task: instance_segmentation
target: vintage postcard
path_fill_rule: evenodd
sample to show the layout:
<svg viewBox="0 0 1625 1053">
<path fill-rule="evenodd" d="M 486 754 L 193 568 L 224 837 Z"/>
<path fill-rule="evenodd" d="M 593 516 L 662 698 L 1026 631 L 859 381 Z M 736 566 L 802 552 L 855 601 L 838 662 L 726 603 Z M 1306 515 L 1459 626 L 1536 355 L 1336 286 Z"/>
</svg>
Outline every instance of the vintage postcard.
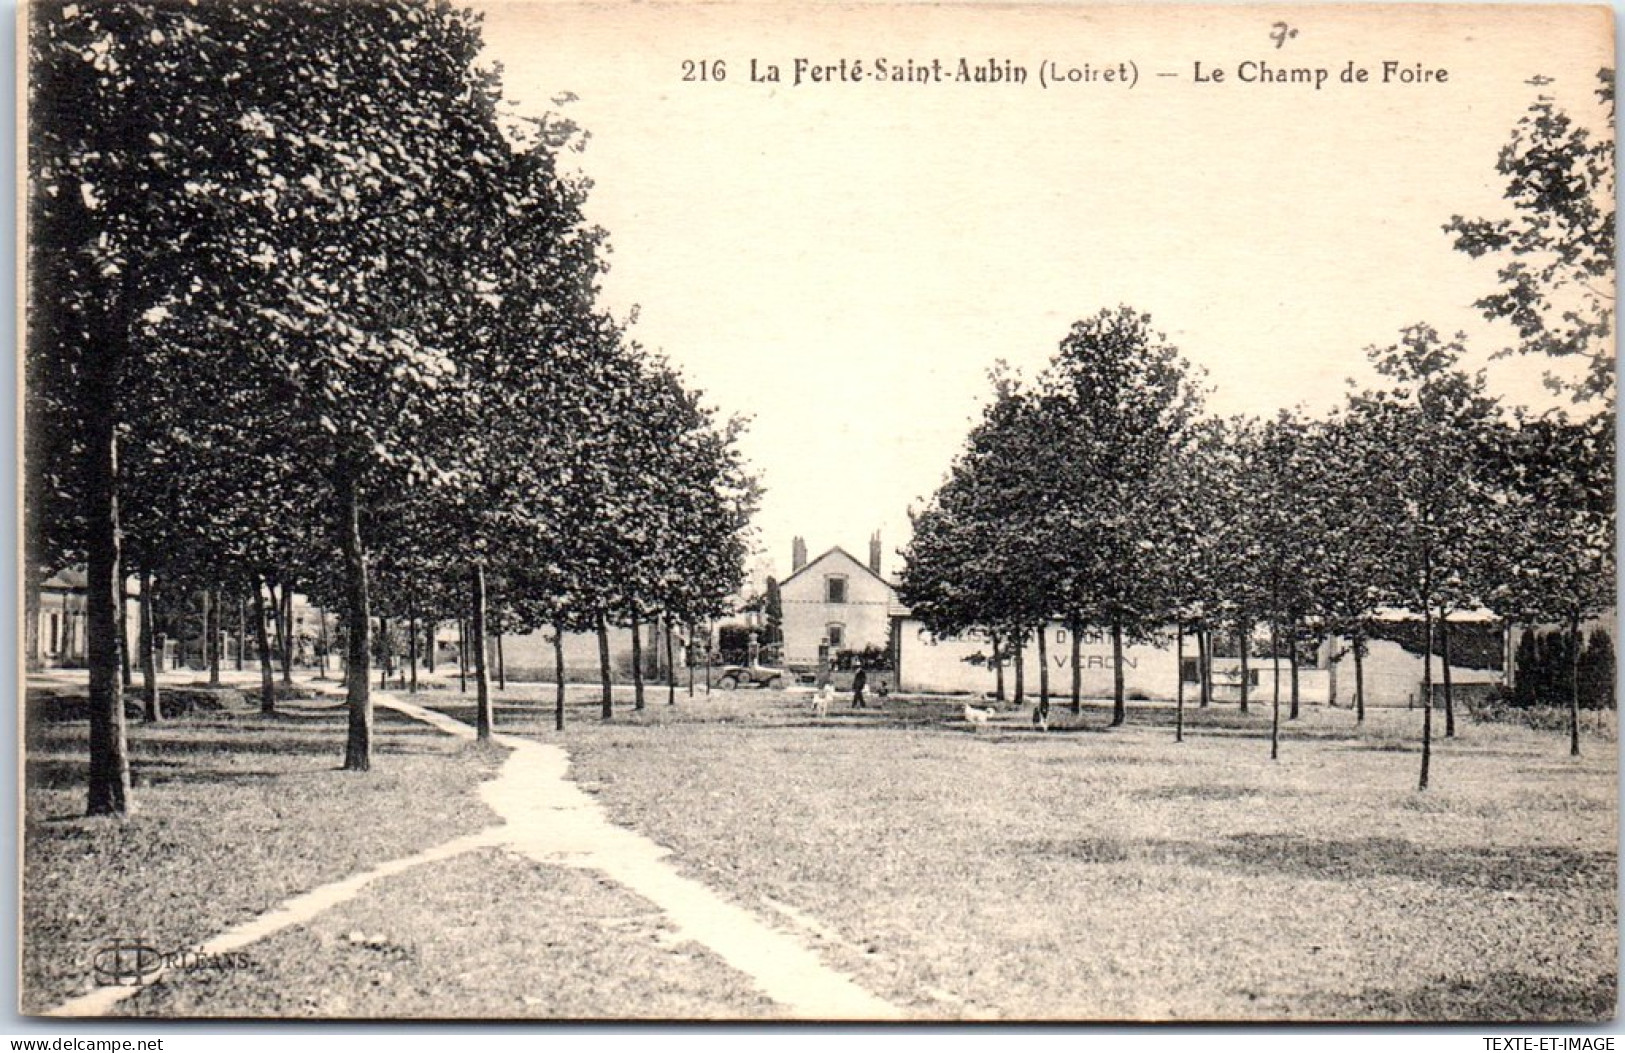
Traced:
<svg viewBox="0 0 1625 1053">
<path fill-rule="evenodd" d="M 36 0 L 19 12 L 23 114 L 19 771 L 22 831 L 19 1013 L 28 1018 L 529 1020 L 1594 1023 L 1615 1017 L 1618 993 L 1614 334 L 1614 35 L 1610 8 L 1554 5 L 1103 6 L 1081 3 L 599 3 L 439 0 Z"/>
</svg>

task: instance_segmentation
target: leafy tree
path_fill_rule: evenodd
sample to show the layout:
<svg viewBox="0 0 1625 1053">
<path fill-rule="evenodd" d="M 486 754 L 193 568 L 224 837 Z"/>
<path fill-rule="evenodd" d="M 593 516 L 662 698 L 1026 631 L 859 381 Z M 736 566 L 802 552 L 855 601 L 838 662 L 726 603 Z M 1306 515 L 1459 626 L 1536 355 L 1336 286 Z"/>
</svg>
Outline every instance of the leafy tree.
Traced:
<svg viewBox="0 0 1625 1053">
<path fill-rule="evenodd" d="M 1433 666 L 1436 614 L 1462 586 L 1462 574 L 1480 508 L 1493 500 L 1494 482 L 1487 468 L 1490 447 L 1499 426 L 1497 404 L 1485 394 L 1483 373 L 1468 374 L 1458 367 L 1465 350 L 1460 336 L 1447 342 L 1430 326 L 1420 324 L 1405 329 L 1398 344 L 1368 351 L 1374 366 L 1393 386 L 1352 396 L 1349 412 L 1374 433 L 1387 437 L 1369 485 L 1387 489 L 1382 501 L 1396 512 L 1386 527 L 1384 546 L 1391 569 L 1389 602 L 1420 614 L 1424 624 L 1422 761 L 1419 788 L 1428 788 L 1432 744 Z"/>
<path fill-rule="evenodd" d="M 1586 359 L 1589 370 L 1572 388 L 1576 400 L 1608 397 L 1614 382 L 1613 332 L 1615 243 L 1614 70 L 1604 69 L 1597 74 L 1598 112 L 1579 122 L 1559 107 L 1553 95 L 1541 94 L 1514 127 L 1495 168 L 1506 181 L 1505 199 L 1512 204 L 1512 218 L 1470 219 L 1456 215 L 1444 229 L 1455 236 L 1455 248 L 1475 258 L 1490 255 L 1506 260 L 1498 272 L 1500 290 L 1476 302 L 1487 318 L 1510 321 L 1519 336 L 1513 352 Z M 1562 383 L 1549 377 L 1548 384 L 1559 389 Z"/>
</svg>

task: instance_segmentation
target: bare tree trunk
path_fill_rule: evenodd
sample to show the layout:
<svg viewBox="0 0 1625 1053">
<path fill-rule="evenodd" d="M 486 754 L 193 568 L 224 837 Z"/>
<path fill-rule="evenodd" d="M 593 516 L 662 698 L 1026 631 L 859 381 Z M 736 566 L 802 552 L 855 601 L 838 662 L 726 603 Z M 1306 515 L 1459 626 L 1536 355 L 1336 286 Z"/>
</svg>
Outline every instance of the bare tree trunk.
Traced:
<svg viewBox="0 0 1625 1053">
<path fill-rule="evenodd" d="M 1014 645 L 1014 695 L 1013 702 L 1017 707 L 1025 703 L 1025 658 L 1024 654 L 1026 638 L 1026 631 L 1019 627 L 1013 631 Z"/>
<path fill-rule="evenodd" d="M 1176 621 L 1176 742 L 1183 742 L 1183 724 L 1185 693 L 1183 670 L 1185 631 L 1183 623 Z"/>
<path fill-rule="evenodd" d="M 555 617 L 553 625 L 554 633 L 554 649 L 556 689 L 555 694 L 555 730 L 563 732 L 565 725 L 565 669 L 563 645 L 564 624 L 561 617 Z"/>
<path fill-rule="evenodd" d="M 1003 704 L 1006 700 L 1005 666 L 1001 636 L 995 631 L 989 630 L 989 639 L 992 652 L 992 660 L 995 677 L 995 700 Z"/>
<path fill-rule="evenodd" d="M 1075 615 L 1069 619 L 1071 678 L 1071 708 L 1075 716 L 1081 715 L 1082 677 L 1081 654 L 1081 619 Z"/>
<path fill-rule="evenodd" d="M 388 621 L 386 617 L 380 616 L 378 620 L 380 673 L 380 690 L 387 689 L 388 676 L 392 666 L 392 650 L 390 644 L 391 639 L 388 626 Z"/>
<path fill-rule="evenodd" d="M 1270 623 L 1274 686 L 1273 691 L 1271 737 L 1271 760 L 1277 760 L 1279 751 L 1279 731 L 1281 712 L 1281 699 L 1279 677 L 1280 669 L 1278 624 L 1272 615 Z"/>
<path fill-rule="evenodd" d="M 1274 707 L 1278 710 L 1281 699 L 1280 684 L 1279 632 L 1277 622 L 1272 615 L 1270 622 L 1270 635 L 1272 670 L 1272 698 Z"/>
<path fill-rule="evenodd" d="M 1453 701 L 1453 692 L 1449 638 L 1449 627 L 1445 609 L 1442 604 L 1439 611 L 1439 626 L 1438 630 L 1441 655 L 1441 669 L 1444 701 L 1445 723 L 1445 738 L 1455 738 L 1456 725 Z"/>
<path fill-rule="evenodd" d="M 1570 719 L 1570 738 L 1571 756 L 1580 757 L 1579 718 L 1580 690 L 1580 660 L 1581 654 L 1580 621 L 1578 612 L 1572 612 L 1569 619 L 1569 630 L 1572 643 L 1570 676 L 1571 676 L 1569 713 Z"/>
<path fill-rule="evenodd" d="M 119 584 L 118 617 L 117 621 L 121 696 L 131 688 L 133 681 L 131 655 L 128 627 L 128 607 L 127 596 L 122 577 Z"/>
<path fill-rule="evenodd" d="M 1113 611 L 1111 628 L 1113 652 L 1114 692 L 1113 715 L 1111 726 L 1122 726 L 1126 721 L 1126 700 L 1123 664 L 1123 636 L 1120 612 Z"/>
<path fill-rule="evenodd" d="M 206 600 L 209 667 L 209 682 L 211 686 L 218 686 L 221 682 L 221 647 L 223 632 L 221 625 L 220 598 L 213 588 L 205 591 Z"/>
<path fill-rule="evenodd" d="M 643 658 L 641 636 L 641 626 L 636 603 L 629 605 L 632 658 L 632 670 L 634 689 L 634 709 L 641 712 L 645 707 Z"/>
<path fill-rule="evenodd" d="M 458 664 L 459 692 L 467 694 L 468 645 L 468 635 L 466 619 L 460 614 L 458 620 Z"/>
<path fill-rule="evenodd" d="M 284 626 L 281 639 L 282 647 L 281 663 L 282 673 L 282 682 L 289 685 L 293 684 L 291 672 L 295 647 L 292 597 L 295 584 L 290 581 L 284 584 L 282 591 L 282 620 Z"/>
<path fill-rule="evenodd" d="M 1419 791 L 1428 789 L 1432 738 L 1432 718 L 1433 704 L 1432 693 L 1433 681 L 1432 662 L 1434 641 L 1432 615 L 1430 605 L 1423 603 L 1425 629 L 1424 636 L 1425 644 L 1424 651 L 1423 706 L 1424 711 L 1421 768 L 1419 783 Z"/>
<path fill-rule="evenodd" d="M 367 569 L 359 529 L 358 471 L 354 465 L 342 464 L 337 474 L 341 514 L 340 529 L 345 575 L 348 626 L 347 685 L 348 724 L 344 769 L 365 771 L 370 769 L 373 716 L 370 694 L 370 606 Z"/>
<path fill-rule="evenodd" d="M 122 591 L 121 547 L 117 485 L 118 451 L 113 377 L 93 371 L 86 377 L 84 403 L 86 409 L 84 486 L 86 495 L 87 619 L 86 659 L 89 673 L 89 758 L 87 814 L 125 814 L 132 803 L 125 714 L 121 686 L 118 610 Z M 102 357 L 117 357 L 104 351 Z"/>
<path fill-rule="evenodd" d="M 329 672 L 329 655 L 330 643 L 327 624 L 325 607 L 318 607 L 319 640 L 320 649 L 318 675 L 320 679 L 326 679 Z"/>
<path fill-rule="evenodd" d="M 675 705 L 676 697 L 677 674 L 675 665 L 674 632 L 672 621 L 669 614 L 665 622 L 665 631 L 666 653 L 668 688 L 668 705 Z"/>
<path fill-rule="evenodd" d="M 143 707 L 145 722 L 154 723 L 162 720 L 161 700 L 157 680 L 158 671 L 154 643 L 151 576 L 144 568 L 140 575 L 140 594 L 138 637 L 138 648 L 140 652 L 143 684 Z"/>
<path fill-rule="evenodd" d="M 1355 696 L 1357 723 L 1363 723 L 1366 715 L 1365 706 L 1363 669 L 1364 633 L 1356 630 L 1353 639 L 1353 648 L 1355 667 Z"/>
<path fill-rule="evenodd" d="M 497 664 L 498 686 L 498 691 L 505 691 L 506 687 L 505 660 L 502 631 L 496 631 L 495 636 L 495 648 Z"/>
<path fill-rule="evenodd" d="M 1207 709 L 1211 700 L 1211 687 L 1210 632 L 1204 624 L 1197 627 L 1199 695 L 1199 708 Z"/>
<path fill-rule="evenodd" d="M 1038 642 L 1039 682 L 1040 689 L 1039 696 L 1039 711 L 1048 714 L 1050 701 L 1050 690 L 1047 643 L 1048 623 L 1046 622 L 1039 629 L 1037 634 Z"/>
<path fill-rule="evenodd" d="M 415 694 L 418 690 L 419 636 L 419 625 L 415 602 L 409 608 L 409 629 L 408 633 L 409 649 L 410 691 Z"/>
<path fill-rule="evenodd" d="M 1250 623 L 1238 627 L 1237 635 L 1240 660 L 1240 712 L 1245 713 L 1249 712 L 1250 689 L 1249 640 L 1251 627 Z"/>
<path fill-rule="evenodd" d="M 436 674 L 436 666 L 439 622 L 432 617 L 425 623 L 425 658 L 427 672 L 431 675 Z"/>
<path fill-rule="evenodd" d="M 601 703 L 601 719 L 607 721 L 613 717 L 613 704 L 608 629 L 605 614 L 601 611 L 596 614 L 596 629 L 599 648 L 602 694 Z"/>
<path fill-rule="evenodd" d="M 245 670 L 246 628 L 246 600 L 239 594 L 237 598 L 238 620 L 237 647 L 234 666 L 236 671 L 241 672 Z"/>
<path fill-rule="evenodd" d="M 707 635 L 705 645 L 705 674 L 706 692 L 709 697 L 712 687 L 712 645 L 715 638 L 714 622 L 707 621 Z"/>
<path fill-rule="evenodd" d="M 697 626 L 691 622 L 688 627 L 688 645 L 685 649 L 685 664 L 687 668 L 687 684 L 689 697 L 693 698 L 695 685 L 693 652 L 694 642 L 697 638 Z"/>
<path fill-rule="evenodd" d="M 276 710 L 274 676 L 269 639 L 266 627 L 266 607 L 260 581 L 257 577 L 253 579 L 255 624 L 257 629 L 257 641 L 261 678 L 261 699 L 260 710 L 262 714 L 273 714 Z M 268 580 L 264 585 L 269 588 Z"/>
<path fill-rule="evenodd" d="M 1290 636 L 1289 643 L 1290 693 L 1290 720 L 1298 720 L 1300 716 L 1301 687 L 1300 680 L 1300 668 L 1298 648 L 1299 625 L 1295 617 L 1289 625 Z"/>
<path fill-rule="evenodd" d="M 478 741 L 485 741 L 491 738 L 494 721 L 486 652 L 486 589 L 484 564 L 477 561 L 473 567 L 470 620 L 473 638 L 471 643 L 474 665 L 476 692 L 476 731 Z"/>
</svg>

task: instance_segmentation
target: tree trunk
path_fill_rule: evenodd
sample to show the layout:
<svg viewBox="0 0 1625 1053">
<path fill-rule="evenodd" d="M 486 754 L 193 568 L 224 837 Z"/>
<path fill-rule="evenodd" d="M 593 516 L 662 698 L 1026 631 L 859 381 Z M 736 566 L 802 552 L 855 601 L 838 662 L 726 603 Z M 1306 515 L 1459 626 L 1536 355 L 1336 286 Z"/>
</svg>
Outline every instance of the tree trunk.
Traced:
<svg viewBox="0 0 1625 1053">
<path fill-rule="evenodd" d="M 425 623 L 425 659 L 427 672 L 431 675 L 436 674 L 436 665 L 439 622 L 432 618 Z"/>
<path fill-rule="evenodd" d="M 495 648 L 497 664 L 498 686 L 498 691 L 505 691 L 506 687 L 505 658 L 502 632 L 498 631 L 495 634 Z"/>
<path fill-rule="evenodd" d="M 554 634 L 555 684 L 555 729 L 562 732 L 565 727 L 565 669 L 563 643 L 564 624 L 562 618 L 556 616 L 553 624 Z"/>
<path fill-rule="evenodd" d="M 1278 760 L 1279 744 L 1279 731 L 1281 715 L 1281 698 L 1279 678 L 1280 669 L 1278 624 L 1272 616 L 1270 624 L 1274 684 L 1272 705 L 1271 746 L 1271 760 Z"/>
<path fill-rule="evenodd" d="M 419 625 L 415 603 L 409 607 L 409 625 L 408 623 L 410 691 L 415 694 L 418 690 L 419 642 Z"/>
<path fill-rule="evenodd" d="M 1176 742 L 1183 742 L 1183 718 L 1185 695 L 1185 691 L 1183 675 L 1183 667 L 1185 632 L 1183 624 L 1176 621 Z"/>
<path fill-rule="evenodd" d="M 221 682 L 221 645 L 223 633 L 221 626 L 220 598 L 212 588 L 205 592 L 207 614 L 206 619 L 208 636 L 209 682 L 211 686 L 218 686 Z"/>
<path fill-rule="evenodd" d="M 260 581 L 256 576 L 252 583 L 254 594 L 254 615 L 257 632 L 257 645 L 260 662 L 261 698 L 260 710 L 262 714 L 274 714 L 276 709 L 274 678 L 269 636 L 266 627 L 266 607 Z M 265 587 L 270 589 L 270 583 L 266 580 Z"/>
<path fill-rule="evenodd" d="M 1081 716 L 1082 678 L 1081 651 L 1081 619 L 1075 616 L 1069 619 L 1071 678 L 1071 706 L 1074 716 Z"/>
<path fill-rule="evenodd" d="M 665 624 L 666 658 L 667 666 L 668 692 L 668 705 L 675 705 L 677 678 L 674 647 L 674 631 L 672 621 L 668 615 Z"/>
<path fill-rule="evenodd" d="M 359 528 L 360 497 L 358 491 L 358 467 L 341 463 L 338 473 L 341 546 L 343 555 L 347 613 L 347 688 L 348 726 L 344 766 L 346 770 L 365 771 L 370 769 L 373 714 L 370 695 L 371 621 L 367 568 Z"/>
<path fill-rule="evenodd" d="M 1363 666 L 1364 634 L 1357 630 L 1353 637 L 1353 648 L 1355 668 L 1355 699 L 1357 723 L 1363 723 L 1366 715 L 1365 708 Z"/>
<path fill-rule="evenodd" d="M 1001 704 L 1006 701 L 1006 693 L 1003 656 L 1001 652 L 1001 637 L 995 632 L 989 631 L 990 645 L 992 649 L 992 659 L 995 678 L 995 699 Z"/>
<path fill-rule="evenodd" d="M 1199 625 L 1196 633 L 1198 653 L 1199 708 L 1207 708 L 1211 700 L 1210 632 L 1205 626 Z"/>
<path fill-rule="evenodd" d="M 487 741 L 492 737 L 493 715 L 486 651 L 486 593 L 484 562 L 475 562 L 472 575 L 470 622 L 472 632 L 471 651 L 473 655 L 476 693 L 476 732 L 478 741 Z"/>
<path fill-rule="evenodd" d="M 245 670 L 246 628 L 246 601 L 240 594 L 238 598 L 238 622 L 237 645 L 234 666 L 236 671 L 241 672 Z M 325 672 L 325 664 L 322 671 Z"/>
<path fill-rule="evenodd" d="M 329 672 L 329 656 L 330 642 L 328 632 L 325 607 L 318 607 L 319 636 L 320 652 L 318 674 L 320 679 L 326 679 Z"/>
<path fill-rule="evenodd" d="M 1581 655 L 1580 622 L 1578 612 L 1572 612 L 1569 619 L 1569 627 L 1571 640 L 1570 687 L 1569 713 L 1570 719 L 1570 748 L 1571 756 L 1580 757 L 1579 718 L 1580 688 L 1580 659 Z"/>
<path fill-rule="evenodd" d="M 1240 696 L 1239 710 L 1244 714 L 1249 711 L 1250 687 L 1249 648 L 1249 641 L 1251 624 L 1238 627 L 1238 644 L 1240 660 L 1240 682 L 1239 686 Z"/>
<path fill-rule="evenodd" d="M 117 487 L 118 451 L 112 369 L 89 373 L 85 379 L 85 448 L 87 636 L 86 656 L 89 684 L 89 759 L 87 812 L 91 815 L 126 815 L 132 802 L 125 715 L 121 687 L 118 608 L 122 591 L 121 544 Z"/>
<path fill-rule="evenodd" d="M 282 594 L 282 619 L 283 623 L 281 664 L 282 668 L 282 682 L 289 685 L 293 683 L 291 673 L 295 647 L 292 597 L 294 586 L 291 581 L 283 585 Z"/>
<path fill-rule="evenodd" d="M 1429 783 L 1429 771 L 1431 755 L 1433 701 L 1432 696 L 1433 675 L 1432 671 L 1433 633 L 1433 623 L 1430 605 L 1423 603 L 1425 629 L 1424 634 L 1423 707 L 1424 713 L 1420 779 L 1419 790 L 1427 790 Z"/>
<path fill-rule="evenodd" d="M 1272 617 L 1270 623 L 1270 635 L 1272 670 L 1272 699 L 1274 707 L 1278 710 L 1281 701 L 1280 680 L 1279 631 L 1277 621 Z"/>
<path fill-rule="evenodd" d="M 697 626 L 691 622 L 688 627 L 688 645 L 685 649 L 685 664 L 687 668 L 687 684 L 689 697 L 694 697 L 694 673 L 693 646 L 697 636 Z"/>
<path fill-rule="evenodd" d="M 715 637 L 714 622 L 708 622 L 705 652 L 705 668 L 706 672 L 705 679 L 707 696 L 711 693 L 712 681 L 712 642 Z"/>
<path fill-rule="evenodd" d="M 1112 726 L 1122 726 L 1126 721 L 1126 704 L 1125 683 L 1123 667 L 1123 638 L 1121 616 L 1119 612 L 1113 611 L 1111 627 L 1113 654 L 1114 694 Z"/>
<path fill-rule="evenodd" d="M 378 620 L 380 672 L 380 690 L 388 689 L 387 679 L 392 665 L 392 653 L 390 645 L 390 636 L 387 617 L 380 616 Z"/>
<path fill-rule="evenodd" d="M 466 619 L 460 614 L 458 620 L 458 666 L 459 688 L 460 693 L 466 694 L 467 690 L 468 644 L 468 635 Z"/>
<path fill-rule="evenodd" d="M 140 654 L 143 684 L 143 708 L 145 721 L 154 723 L 162 720 L 161 700 L 157 680 L 158 671 L 154 643 L 152 600 L 152 583 L 150 573 L 143 568 L 140 575 L 140 602 L 138 614 L 138 649 Z"/>
<path fill-rule="evenodd" d="M 1438 630 L 1441 656 L 1441 668 L 1444 702 L 1445 724 L 1445 738 L 1455 738 L 1455 716 L 1453 702 L 1453 692 L 1449 638 L 1449 628 L 1445 608 L 1441 605 L 1439 613 L 1439 626 Z"/>
<path fill-rule="evenodd" d="M 596 616 L 596 630 L 599 649 L 602 695 L 601 700 L 601 719 L 607 721 L 613 717 L 613 703 L 609 645 L 607 621 L 604 613 L 600 611 Z M 709 687 L 709 669 L 707 679 Z"/>
<path fill-rule="evenodd" d="M 632 660 L 632 672 L 634 688 L 634 709 L 641 712 L 645 706 L 643 656 L 641 638 L 641 627 L 638 610 L 635 604 L 629 605 Z"/>
<path fill-rule="evenodd" d="M 1049 629 L 1047 621 L 1040 626 L 1037 634 L 1039 671 L 1039 710 L 1047 715 L 1049 710 L 1050 700 L 1050 684 L 1048 662 L 1047 639 Z"/>
<path fill-rule="evenodd" d="M 31 672 L 43 667 L 43 659 L 40 636 L 41 598 L 43 572 L 33 547 L 25 549 L 24 566 L 25 670 Z"/>
<path fill-rule="evenodd" d="M 1301 686 L 1300 681 L 1300 669 L 1298 649 L 1298 623 L 1295 618 L 1289 625 L 1290 636 L 1289 645 L 1290 694 L 1290 720 L 1298 720 L 1300 716 Z"/>
<path fill-rule="evenodd" d="M 1019 707 L 1025 703 L 1025 662 L 1024 657 L 1026 632 L 1018 627 L 1014 632 L 1014 692 L 1013 703 Z"/>
<path fill-rule="evenodd" d="M 284 649 L 284 641 L 285 631 L 282 616 L 281 591 L 273 582 L 268 574 L 265 579 L 269 597 L 269 612 L 271 616 L 274 630 L 273 651 L 264 656 L 264 660 L 272 663 L 273 670 Z"/>
<path fill-rule="evenodd" d="M 128 627 L 128 607 L 126 590 L 121 576 L 119 587 L 118 618 L 117 622 L 121 695 L 129 690 L 133 683 L 131 652 Z"/>
</svg>

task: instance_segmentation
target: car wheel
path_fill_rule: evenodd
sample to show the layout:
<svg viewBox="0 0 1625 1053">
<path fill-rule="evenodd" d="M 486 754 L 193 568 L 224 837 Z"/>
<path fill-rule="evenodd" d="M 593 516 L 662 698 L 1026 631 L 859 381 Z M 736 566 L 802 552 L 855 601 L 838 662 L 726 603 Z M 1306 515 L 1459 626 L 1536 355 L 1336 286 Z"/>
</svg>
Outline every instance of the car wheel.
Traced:
<svg viewBox="0 0 1625 1053">
<path fill-rule="evenodd" d="M 737 680 L 732 675 L 722 677 L 718 682 L 716 686 L 722 690 L 729 691 L 734 690 L 737 686 Z"/>
<path fill-rule="evenodd" d="M 774 690 L 782 690 L 783 686 L 783 681 L 781 677 L 775 676 L 767 681 L 764 686 L 769 689 Z"/>
</svg>

